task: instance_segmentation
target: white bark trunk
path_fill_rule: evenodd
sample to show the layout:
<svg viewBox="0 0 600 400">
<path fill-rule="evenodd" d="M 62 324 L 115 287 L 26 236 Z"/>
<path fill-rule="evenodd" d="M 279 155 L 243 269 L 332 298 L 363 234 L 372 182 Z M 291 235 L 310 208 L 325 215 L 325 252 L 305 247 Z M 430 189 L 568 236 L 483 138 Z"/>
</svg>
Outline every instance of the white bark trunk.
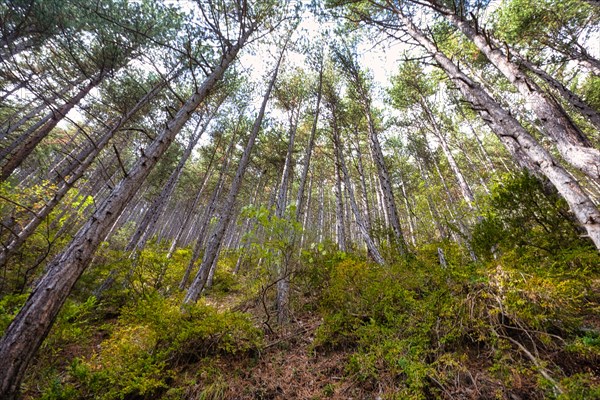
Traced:
<svg viewBox="0 0 600 400">
<path fill-rule="evenodd" d="M 456 85 L 466 99 L 504 144 L 511 143 L 506 146 L 514 155 L 518 154 L 511 149 L 516 148 L 530 160 L 537 165 L 539 169 L 552 183 L 567 202 L 578 221 L 585 229 L 597 248 L 600 249 L 600 213 L 594 204 L 580 186 L 575 178 L 568 173 L 520 124 L 474 81 L 461 72 L 451 60 L 438 50 L 434 43 L 415 27 L 408 17 L 399 12 L 398 17 L 402 21 L 407 32 L 434 57 L 439 66 L 443 69 Z"/>
</svg>

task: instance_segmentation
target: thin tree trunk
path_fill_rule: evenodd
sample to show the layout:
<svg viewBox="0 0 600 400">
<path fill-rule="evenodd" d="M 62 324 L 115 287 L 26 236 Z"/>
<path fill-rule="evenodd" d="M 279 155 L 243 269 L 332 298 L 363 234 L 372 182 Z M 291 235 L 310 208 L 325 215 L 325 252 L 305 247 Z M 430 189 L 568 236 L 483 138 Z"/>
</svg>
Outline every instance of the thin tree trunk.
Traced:
<svg viewBox="0 0 600 400">
<path fill-rule="evenodd" d="M 348 170 L 343 156 L 341 139 L 340 139 L 336 113 L 336 109 L 332 109 L 332 139 L 334 144 L 334 148 L 336 163 L 341 171 L 344 181 L 350 205 L 357 225 L 360 233 L 367 247 L 369 256 L 378 264 L 383 265 L 385 261 L 381 255 L 369 233 L 366 225 L 356 202 L 354 191 L 352 187 Z"/>
<path fill-rule="evenodd" d="M 296 220 L 300 220 L 302 216 L 302 209 L 304 198 L 304 190 L 309 169 L 312 154 L 314 147 L 316 133 L 322 95 L 323 75 L 323 60 L 321 63 L 319 74 L 319 82 L 317 92 L 317 99 L 315 107 L 315 114 L 305 157 L 302 174 L 300 180 L 296 203 Z"/>
<path fill-rule="evenodd" d="M 2 127 L 8 124 L 8 128 L 1 134 L 5 137 L 15 131 L 36 116 L 46 108 L 50 106 L 59 98 L 60 98 L 73 89 L 74 86 L 81 83 L 85 80 L 80 78 L 80 80 L 64 88 L 59 92 L 48 98 L 42 97 L 42 103 L 26 114 L 13 124 L 10 124 L 10 120 L 3 122 Z M 0 159 L 4 159 L 8 153 L 24 140 L 28 136 L 26 131 L 21 141 L 15 140 L 15 145 L 12 144 L 3 150 L 0 154 Z M 31 132 L 52 118 L 53 113 L 51 112 L 31 127 L 34 129 Z"/>
<path fill-rule="evenodd" d="M 340 251 L 344 252 L 347 250 L 346 245 L 346 239 L 344 211 L 343 197 L 342 184 L 343 177 L 342 176 L 342 172 L 339 167 L 339 162 L 335 162 L 335 176 L 336 180 L 334 189 L 336 201 L 335 223 L 336 241 Z"/>
<path fill-rule="evenodd" d="M 575 178 L 564 169 L 518 122 L 475 82 L 461 72 L 451 60 L 438 50 L 434 43 L 413 25 L 409 18 L 398 12 L 398 17 L 402 21 L 407 32 L 432 55 L 438 64 L 456 85 L 466 99 L 496 134 L 503 143 L 507 143 L 507 148 L 516 158 L 524 155 L 537 165 L 539 169 L 552 183 L 569 205 L 577 220 L 582 225 L 597 248 L 600 250 L 600 213 L 594 204 L 580 186 Z M 523 153 L 512 151 L 516 148 Z"/>
<path fill-rule="evenodd" d="M 589 140 L 573 122 L 558 102 L 547 94 L 526 74 L 501 50 L 493 45 L 480 30 L 478 26 L 472 26 L 469 22 L 462 20 L 448 9 L 443 8 L 441 11 L 448 21 L 461 30 L 477 47 L 502 74 L 517 88 L 526 101 L 526 105 L 535 113 L 545 134 L 554 140 L 561 155 L 567 162 L 584 173 L 593 180 L 600 181 L 600 151 L 592 147 Z M 436 9 L 440 10 L 438 0 L 429 0 L 436 5 Z"/>
<path fill-rule="evenodd" d="M 395 198 L 392 188 L 387 166 L 385 164 L 383 153 L 376 132 L 369 105 L 366 111 L 367 122 L 369 134 L 369 141 L 371 146 L 372 154 L 378 174 L 380 186 L 383 193 L 383 198 L 387 215 L 394 233 L 394 238 L 399 249 L 400 254 L 403 255 L 407 253 L 407 248 L 406 243 L 400 223 L 398 212 L 396 207 Z"/>
<path fill-rule="evenodd" d="M 64 105 L 54 112 L 50 114 L 53 116 L 26 139 L 22 145 L 9 155 L 7 161 L 2 167 L 0 174 L 0 182 L 6 180 L 12 173 L 31 153 L 35 148 L 54 128 L 68 113 L 76 105 L 95 87 L 103 80 L 105 75 L 101 74 L 93 79 L 74 96 L 67 101 Z"/>
<path fill-rule="evenodd" d="M 246 146 L 239 163 L 237 171 L 230 188 L 228 195 L 223 204 L 223 211 L 218 222 L 215 230 L 212 234 L 203 257 L 199 272 L 204 268 L 205 269 L 211 265 L 215 260 L 226 229 L 233 212 L 234 205 L 238 194 L 248 165 L 250 161 L 250 156 L 260 129 L 269 97 L 274 86 L 279 68 L 287 43 L 287 41 L 277 62 L 273 75 L 263 99 L 262 104 Z M 197 274 L 189 289 L 184 299 L 184 304 L 192 304 L 196 302 L 205 284 L 205 279 L 199 274 Z"/>
<path fill-rule="evenodd" d="M 325 221 L 325 213 L 324 190 L 324 186 L 325 186 L 323 181 L 321 181 L 321 185 L 319 185 L 319 206 L 318 229 L 318 241 L 319 243 L 323 242 L 324 237 Z"/>
<path fill-rule="evenodd" d="M 167 254 L 167 258 L 171 258 L 173 253 L 177 247 L 182 237 L 185 230 L 188 226 L 191 219 L 196 209 L 202 195 L 206 187 L 208 181 L 212 175 L 212 168 L 213 162 L 217 153 L 220 142 L 222 136 L 220 136 L 214 150 L 211 155 L 209 163 L 202 179 L 202 182 L 198 191 L 194 199 L 190 208 L 180 226 L 174 238 Z"/>
<path fill-rule="evenodd" d="M 437 121 L 426 99 L 422 94 L 420 103 L 432 127 L 436 137 L 438 138 L 451 170 L 454 174 L 464 199 L 468 203 L 469 208 L 473 209 L 473 204 L 475 200 L 473 193 L 457 163 L 450 149 L 447 141 L 437 122 Z"/>
<path fill-rule="evenodd" d="M 277 319 L 279 323 L 287 322 L 289 318 L 289 292 L 291 267 L 289 263 L 291 259 L 291 249 L 281 249 L 282 259 L 277 268 L 277 293 L 276 297 Z M 282 171 L 277 199 L 275 216 L 280 219 L 284 217 L 287 201 L 287 195 L 290 177 L 293 166 L 293 152 L 297 127 L 299 120 L 300 109 L 298 108 L 295 119 L 292 111 L 292 115 L 290 119 L 290 132 L 288 142 L 288 147 L 285 160 L 284 167 Z M 290 240 L 295 242 L 295 237 L 291 237 Z M 296 213 L 296 218 L 299 216 L 297 208 Z M 296 233 L 290 232 L 293 236 Z"/>
<path fill-rule="evenodd" d="M 26 369 L 30 361 L 47 335 L 59 311 L 78 279 L 86 268 L 99 244 L 125 207 L 138 190 L 148 175 L 196 109 L 206 98 L 223 76 L 225 72 L 249 37 L 253 29 L 249 29 L 242 34 L 237 43 L 231 46 L 194 94 L 189 98 L 154 141 L 143 151 L 140 158 L 133 168 L 74 237 L 71 242 L 48 266 L 46 271 L 22 308 L 6 330 L 0 342 L 0 356 L 4 366 L 0 371 L 0 397 L 6 399 L 15 398 Z"/>
<path fill-rule="evenodd" d="M 187 282 L 196 262 L 200 256 L 206 237 L 209 228 L 211 217 L 214 215 L 218 200 L 222 191 L 224 185 L 225 177 L 229 164 L 230 159 L 236 143 L 236 137 L 235 133 L 231 140 L 227 150 L 224 156 L 223 161 L 215 187 L 203 213 L 199 225 L 199 230 L 190 261 L 182 278 L 179 285 L 179 290 L 184 290 L 187 284 Z"/>
<path fill-rule="evenodd" d="M 355 129 L 356 148 L 357 154 L 357 169 L 360 179 L 362 199 L 364 204 L 365 214 L 365 223 L 368 231 L 370 232 L 372 228 L 372 216 L 371 205 L 369 199 L 367 186 L 366 182 L 362 151 L 361 148 L 360 141 L 358 137 L 358 133 Z"/>
<path fill-rule="evenodd" d="M 427 204 L 435 226 L 442 240 L 445 240 L 448 236 L 445 225 L 442 223 L 441 218 L 436 207 L 434 202 L 431 197 L 429 185 L 429 179 L 426 175 L 421 160 L 418 156 L 416 159 L 418 168 L 426 193 Z"/>
<path fill-rule="evenodd" d="M 306 236 L 306 232 L 308 228 L 308 224 L 312 200 L 313 180 L 313 176 L 314 172 L 311 172 L 309 179 L 308 195 L 306 203 L 306 208 L 304 214 L 303 212 L 302 230 L 299 247 L 301 252 L 303 248 Z"/>
<path fill-rule="evenodd" d="M 406 189 L 406 185 L 405 181 L 403 177 L 402 170 L 399 171 L 400 179 L 400 185 L 402 192 L 404 203 L 406 209 L 409 226 L 409 230 L 411 242 L 416 247 L 416 232 L 414 220 L 413 221 L 414 212 L 409 202 L 409 201 Z"/>
</svg>

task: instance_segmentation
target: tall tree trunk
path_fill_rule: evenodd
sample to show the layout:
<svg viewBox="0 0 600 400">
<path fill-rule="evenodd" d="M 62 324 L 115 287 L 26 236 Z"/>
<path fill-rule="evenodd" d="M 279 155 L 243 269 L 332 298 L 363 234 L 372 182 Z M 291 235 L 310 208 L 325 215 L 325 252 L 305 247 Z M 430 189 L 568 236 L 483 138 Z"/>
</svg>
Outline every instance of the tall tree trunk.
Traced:
<svg viewBox="0 0 600 400">
<path fill-rule="evenodd" d="M 302 230 L 299 247 L 301 252 L 304 247 L 305 240 L 306 236 L 306 232 L 308 228 L 309 214 L 310 216 L 310 209 L 312 201 L 312 196 L 314 176 L 314 167 L 312 172 L 310 174 L 309 181 L 308 194 L 305 211 L 303 212 Z"/>
<path fill-rule="evenodd" d="M 199 272 L 195 277 L 184 299 L 184 304 L 192 304 L 196 302 L 205 284 L 205 280 L 200 273 L 201 270 L 210 267 L 215 260 L 226 229 L 231 218 L 236 200 L 248 165 L 250 161 L 250 156 L 260 129 L 270 95 L 275 83 L 287 42 L 286 43 L 277 62 L 273 75 L 263 99 L 258 115 L 254 123 L 253 128 L 239 163 L 237 171 L 230 188 L 228 195 L 223 204 L 223 212 L 220 217 L 216 228 L 212 234 L 205 251 L 201 264 Z"/>
<path fill-rule="evenodd" d="M 371 112 L 370 100 L 366 103 L 365 110 L 365 114 L 367 118 L 367 123 L 372 156 L 375 163 L 379 179 L 380 186 L 383 193 L 383 200 L 385 205 L 386 213 L 393 230 L 394 235 L 394 239 L 402 255 L 407 254 L 407 247 L 400 222 L 399 215 L 396 207 L 395 198 L 392 188 L 390 179 L 387 167 L 385 163 L 384 157 L 375 127 Z"/>
<path fill-rule="evenodd" d="M 147 94 L 142 97 L 130 111 L 115 122 L 111 127 L 107 129 L 93 145 L 78 157 L 78 163 L 75 169 L 68 172 L 68 174 L 58 174 L 63 180 L 51 200 L 42 207 L 25 226 L 21 232 L 8 243 L 0 253 L 0 265 L 4 265 L 6 262 L 35 231 L 74 185 L 81 178 L 98 155 L 106 146 L 118 130 L 138 112 L 143 107 L 149 103 L 165 86 L 166 82 L 160 82 L 153 87 Z"/>
<path fill-rule="evenodd" d="M 203 213 L 199 225 L 199 230 L 189 263 L 179 285 L 179 290 L 184 290 L 188 281 L 195 264 L 200 256 L 209 228 L 211 218 L 214 214 L 217 207 L 217 202 L 223 189 L 226 174 L 236 142 L 236 136 L 234 133 L 227 150 L 223 158 L 223 161 L 215 187 Z"/>
<path fill-rule="evenodd" d="M 211 157 L 209 163 L 205 172 L 202 179 L 202 182 L 198 191 L 176 234 L 168 251 L 167 258 L 171 258 L 173 253 L 177 247 L 183 235 L 185 230 L 193 216 L 199 202 L 203 194 L 207 184 L 209 180 L 212 175 L 212 166 L 219 147 L 222 136 L 220 136 L 218 141 L 215 146 L 215 150 L 211 153 Z"/>
<path fill-rule="evenodd" d="M 323 242 L 324 237 L 325 223 L 325 212 L 324 189 L 324 184 L 323 179 L 319 188 L 319 201 L 318 232 L 318 241 L 319 243 Z"/>
<path fill-rule="evenodd" d="M 85 79 L 81 79 L 76 82 L 68 85 L 60 91 L 47 98 L 40 95 L 38 96 L 42 97 L 42 102 L 36 107 L 29 112 L 14 123 L 10 124 L 10 119 L 2 123 L 3 129 L 5 125 L 7 125 L 6 130 L 2 133 L 3 137 L 6 137 L 29 121 L 35 117 L 46 108 L 52 106 L 57 99 L 61 98 L 66 94 L 73 89 L 73 87 L 82 83 Z M 0 154 L 0 159 L 4 159 L 14 148 L 28 137 L 27 133 L 29 129 L 22 136 L 23 139 L 19 141 L 15 140 L 14 144 L 7 146 Z M 44 117 L 30 128 L 32 132 L 53 117 L 53 113 L 51 112 Z"/>
<path fill-rule="evenodd" d="M 580 186 L 575 178 L 564 169 L 519 123 L 510 113 L 505 110 L 486 92 L 475 82 L 459 70 L 451 60 L 438 50 L 434 43 L 415 27 L 408 17 L 398 11 L 397 16 L 403 23 L 407 33 L 429 52 L 438 64 L 442 68 L 468 101 L 504 144 L 514 157 L 525 157 L 537 165 L 542 174 L 546 176 L 569 205 L 577 220 L 582 225 L 597 248 L 600 250 L 600 213 L 594 204 Z M 513 151 L 518 148 L 519 152 Z"/>
<path fill-rule="evenodd" d="M 406 183 L 401 170 L 399 171 L 400 185 L 401 189 L 408 220 L 411 243 L 416 247 L 416 232 L 415 225 L 413 217 L 414 217 L 414 212 L 410 204 L 407 193 L 406 188 Z"/>
<path fill-rule="evenodd" d="M 184 167 L 194 148 L 205 131 L 209 124 L 225 97 L 221 97 L 212 113 L 207 118 L 205 122 L 199 121 L 195 131 L 192 136 L 183 154 L 180 156 L 178 164 L 171 174 L 160 193 L 153 202 L 147 211 L 145 216 L 139 224 L 133 236 L 125 250 L 128 251 L 133 251 L 144 248 L 146 243 L 154 232 L 155 227 L 159 219 L 162 215 L 181 175 Z"/>
<path fill-rule="evenodd" d="M 142 152 L 141 157 L 131 170 L 83 227 L 79 230 L 70 243 L 48 266 L 45 273 L 14 320 L 10 324 L 0 342 L 0 357 L 3 361 L 4 368 L 0 369 L 0 397 L 6 399 L 15 398 L 26 369 L 30 361 L 47 335 L 59 311 L 78 279 L 89 264 L 94 253 L 103 238 L 169 146 L 200 103 L 204 101 L 219 81 L 251 34 L 253 29 L 247 29 L 241 36 L 237 42 L 231 46 L 194 94 L 188 99 L 153 142 Z"/>
<path fill-rule="evenodd" d="M 445 156 L 458 184 L 464 199 L 471 210 L 475 201 L 473 193 L 457 163 L 449 147 L 448 143 L 444 134 L 440 128 L 436 119 L 425 97 L 421 94 L 420 104 L 426 115 L 433 129 L 435 135 L 439 140 Z"/>
<path fill-rule="evenodd" d="M 448 234 L 446 230 L 446 227 L 442 220 L 430 193 L 429 183 L 429 179 L 426 175 L 422 164 L 422 160 L 417 156 L 417 165 L 420 175 L 422 183 L 423 182 L 426 193 L 426 197 L 429 211 L 432 217 L 435 227 L 439 234 L 441 239 L 444 240 L 448 238 Z"/>
<path fill-rule="evenodd" d="M 280 219 L 284 217 L 287 201 L 287 196 L 290 178 L 293 166 L 293 151 L 295 143 L 295 138 L 300 115 L 299 106 L 294 119 L 294 110 L 291 111 L 290 124 L 290 132 L 288 142 L 288 146 L 284 166 L 282 172 L 277 199 L 275 216 Z M 277 319 L 279 323 L 287 322 L 289 318 L 289 294 L 291 267 L 290 263 L 292 250 L 290 248 L 281 250 L 281 259 L 277 269 L 277 294 L 276 299 L 277 315 Z M 291 242 L 295 241 L 295 237 L 290 237 Z M 299 216 L 297 208 L 296 213 L 296 218 Z M 291 236 L 296 233 L 290 232 Z"/>
<path fill-rule="evenodd" d="M 0 174 L 0 182 L 6 180 L 12 173 L 31 153 L 35 148 L 54 128 L 68 113 L 76 105 L 95 87 L 102 81 L 105 75 L 101 74 L 94 78 L 74 96 L 67 101 L 62 107 L 52 113 L 52 117 L 37 130 L 27 137 L 23 144 L 8 156 L 6 162 L 2 167 Z"/>
<path fill-rule="evenodd" d="M 477 25 L 477 21 L 469 22 L 461 19 L 450 10 L 441 7 L 437 0 L 427 0 L 435 5 L 436 9 L 441 11 L 448 21 L 461 30 L 502 74 L 516 87 L 526 101 L 526 105 L 535 113 L 543 130 L 547 136 L 553 139 L 560 154 L 567 162 L 584 173 L 593 180 L 600 181 L 600 150 L 593 148 L 589 140 L 574 123 L 558 102 L 543 91 L 536 82 L 520 69 L 518 65 L 510 60 L 508 56 L 488 39 Z"/>
<path fill-rule="evenodd" d="M 301 178 L 300 179 L 296 203 L 296 220 L 300 220 L 302 216 L 302 209 L 304 198 L 304 190 L 309 169 L 312 154 L 314 147 L 316 132 L 320 109 L 320 104 L 322 96 L 323 76 L 323 61 L 322 59 L 319 74 L 319 82 L 317 92 L 317 99 L 315 107 L 315 114 L 308 144 L 306 151 Z"/>
<path fill-rule="evenodd" d="M 365 215 L 365 222 L 367 230 L 370 232 L 372 228 L 372 215 L 371 204 L 369 200 L 368 191 L 366 182 L 362 151 L 361 149 L 360 140 L 358 136 L 358 132 L 355 130 L 354 135 L 356 142 L 356 149 L 357 155 L 356 160 L 357 164 L 356 165 L 360 180 L 361 191 L 362 199 L 364 205 Z"/>
<path fill-rule="evenodd" d="M 371 96 L 367 85 L 361 75 L 361 71 L 351 56 L 338 54 L 338 56 L 344 69 L 350 78 L 352 84 L 358 95 L 360 105 L 367 121 L 368 135 L 371 152 L 376 168 L 382 193 L 389 224 L 391 225 L 393 233 L 393 240 L 398 248 L 399 252 L 403 255 L 407 253 L 407 248 L 401 225 L 389 174 L 388 169 L 385 163 L 383 152 L 377 134 L 373 113 Z"/>
<path fill-rule="evenodd" d="M 539 77 L 558 92 L 568 104 L 572 106 L 577 111 L 587 118 L 595 127 L 596 129 L 600 130 L 600 113 L 587 104 L 584 100 L 559 81 L 543 70 L 524 58 L 518 56 L 517 62 L 524 67 Z"/>
<path fill-rule="evenodd" d="M 339 248 L 339 250 L 344 252 L 347 250 L 346 243 L 346 238 L 344 208 L 342 185 L 343 178 L 342 176 L 342 172 L 339 167 L 339 162 L 335 162 L 335 178 L 336 180 L 334 189 L 336 202 L 335 223 L 336 242 Z"/>
<path fill-rule="evenodd" d="M 353 188 L 351 184 L 349 173 L 345 162 L 342 150 L 343 146 L 339 134 L 339 128 L 335 108 L 333 108 L 331 124 L 336 164 L 338 164 L 338 170 L 340 170 L 343 177 L 345 187 L 348 194 L 348 199 L 357 225 L 360 233 L 367 247 L 368 253 L 371 258 L 380 265 L 383 265 L 385 262 L 371 237 L 357 204 Z"/>
</svg>

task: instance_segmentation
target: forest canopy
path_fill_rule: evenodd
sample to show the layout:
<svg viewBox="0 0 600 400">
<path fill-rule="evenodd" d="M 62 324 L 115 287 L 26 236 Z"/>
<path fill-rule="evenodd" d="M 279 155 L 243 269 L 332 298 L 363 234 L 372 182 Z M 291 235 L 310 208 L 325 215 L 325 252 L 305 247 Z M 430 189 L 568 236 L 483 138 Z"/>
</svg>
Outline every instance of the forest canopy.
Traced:
<svg viewBox="0 0 600 400">
<path fill-rule="evenodd" d="M 592 399 L 600 396 L 600 2 L 595 0 L 367 0 L 96 0 L 4 0 L 0 8 L 0 399 L 50 399 L 407 398 Z"/>
</svg>

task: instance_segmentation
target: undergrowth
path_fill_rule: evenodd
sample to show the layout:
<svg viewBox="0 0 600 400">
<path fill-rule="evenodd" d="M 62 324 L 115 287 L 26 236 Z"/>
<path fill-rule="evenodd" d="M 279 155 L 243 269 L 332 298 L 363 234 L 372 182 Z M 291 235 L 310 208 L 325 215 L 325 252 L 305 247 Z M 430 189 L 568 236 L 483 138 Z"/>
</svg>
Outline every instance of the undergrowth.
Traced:
<svg viewBox="0 0 600 400">
<path fill-rule="evenodd" d="M 277 327 L 270 317 L 276 313 L 274 276 L 268 260 L 261 267 L 253 254 L 228 253 L 221 257 L 213 285 L 197 305 L 181 308 L 182 292 L 176 289 L 192 252 L 181 248 L 169 260 L 158 244 L 130 258 L 106 245 L 61 312 L 29 374 L 24 389 L 26 398 L 59 399 L 150 399 L 306 398 L 284 391 L 277 380 L 293 376 L 306 393 L 316 376 L 302 375 L 296 362 L 318 365 L 332 359 L 320 376 L 327 382 L 313 390 L 312 398 L 448 399 L 453 398 L 520 399 L 600 399 L 600 257 L 579 232 L 563 202 L 536 179 L 526 175 L 500 181 L 473 230 L 470 241 L 479 261 L 470 261 L 468 252 L 450 241 L 422 245 L 410 255 L 380 267 L 361 256 L 338 251 L 331 242 L 314 243 L 302 251 L 291 279 L 291 323 Z M 16 293 L 0 299 L 0 328 L 4 330 L 28 295 Z M 440 264 L 438 248 L 444 251 L 446 263 Z M 280 367 L 268 360 L 282 360 Z"/>
</svg>

